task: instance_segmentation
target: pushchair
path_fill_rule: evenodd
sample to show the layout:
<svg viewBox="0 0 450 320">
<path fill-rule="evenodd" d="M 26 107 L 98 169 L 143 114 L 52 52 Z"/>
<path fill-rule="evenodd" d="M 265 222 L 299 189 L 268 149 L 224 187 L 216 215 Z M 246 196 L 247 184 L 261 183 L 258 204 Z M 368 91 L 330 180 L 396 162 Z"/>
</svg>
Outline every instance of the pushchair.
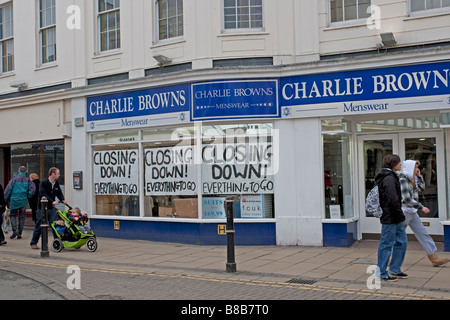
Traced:
<svg viewBox="0 0 450 320">
<path fill-rule="evenodd" d="M 69 219 L 68 215 L 73 208 L 66 204 L 69 210 L 63 212 L 58 209 L 58 216 L 63 220 L 65 225 L 63 226 L 58 225 L 57 221 L 54 221 L 51 226 L 56 236 L 52 243 L 52 248 L 54 252 L 61 252 L 62 249 L 66 248 L 70 248 L 79 249 L 86 244 L 86 247 L 89 252 L 95 252 L 98 246 L 96 236 L 93 231 L 90 233 L 86 234 L 80 231 L 79 227 L 73 222 Z M 84 224 L 87 222 L 88 218 L 85 215 L 81 218 Z"/>
</svg>

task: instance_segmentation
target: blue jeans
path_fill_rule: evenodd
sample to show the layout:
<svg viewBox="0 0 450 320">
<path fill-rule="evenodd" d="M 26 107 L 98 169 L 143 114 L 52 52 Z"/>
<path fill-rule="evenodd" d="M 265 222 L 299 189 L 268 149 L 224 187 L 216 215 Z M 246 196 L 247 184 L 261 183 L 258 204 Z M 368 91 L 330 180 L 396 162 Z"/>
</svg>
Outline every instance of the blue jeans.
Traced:
<svg viewBox="0 0 450 320">
<path fill-rule="evenodd" d="M 389 261 L 389 259 L 392 255 L 390 267 L 390 273 L 401 273 L 401 267 L 405 257 L 407 246 L 407 238 L 403 223 L 399 223 L 397 224 L 382 224 L 382 229 L 380 242 L 378 252 L 378 265 L 380 273 L 380 278 L 388 278 L 387 266 Z"/>
<path fill-rule="evenodd" d="M 30 244 L 30 245 L 37 244 L 39 241 L 41 234 L 41 229 L 42 215 L 43 211 L 40 209 L 38 209 L 36 215 L 36 222 L 35 227 L 32 238 Z M 58 218 L 57 210 L 58 209 L 54 208 L 48 210 L 48 221 L 50 225 Z M 54 238 L 55 236 L 53 228 L 49 228 L 53 231 Z"/>
</svg>

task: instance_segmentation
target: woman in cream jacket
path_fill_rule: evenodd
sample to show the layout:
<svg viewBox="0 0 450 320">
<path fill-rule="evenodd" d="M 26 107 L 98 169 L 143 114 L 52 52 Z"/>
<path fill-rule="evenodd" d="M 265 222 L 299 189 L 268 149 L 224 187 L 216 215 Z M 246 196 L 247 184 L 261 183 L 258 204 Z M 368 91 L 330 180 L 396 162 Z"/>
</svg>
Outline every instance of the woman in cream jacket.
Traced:
<svg viewBox="0 0 450 320">
<path fill-rule="evenodd" d="M 450 259 L 445 259 L 438 257 L 436 253 L 437 249 L 433 239 L 430 237 L 422 223 L 417 211 L 422 210 L 426 215 L 431 211 L 419 202 L 418 192 L 425 190 L 425 184 L 420 172 L 419 165 L 415 160 L 405 160 L 402 165 L 402 171 L 399 176 L 402 198 L 402 209 L 406 219 L 405 221 L 410 227 L 414 233 L 417 239 L 426 252 L 429 259 L 434 267 L 443 265 L 450 261 Z"/>
</svg>

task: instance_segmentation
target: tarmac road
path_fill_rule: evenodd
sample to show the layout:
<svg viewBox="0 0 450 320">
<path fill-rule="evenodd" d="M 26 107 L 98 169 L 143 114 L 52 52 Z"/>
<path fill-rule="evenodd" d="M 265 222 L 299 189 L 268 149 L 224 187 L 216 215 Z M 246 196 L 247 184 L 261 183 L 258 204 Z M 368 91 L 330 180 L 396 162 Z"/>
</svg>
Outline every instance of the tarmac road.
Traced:
<svg viewBox="0 0 450 320">
<path fill-rule="evenodd" d="M 64 299 L 63 297 L 49 288 L 44 284 L 40 282 L 12 271 L 0 270 L 0 300 L 55 300 Z"/>
<path fill-rule="evenodd" d="M 225 273 L 226 246 L 201 246 L 104 238 L 98 237 L 99 249 L 91 254 L 84 248 L 77 250 L 64 250 L 60 253 L 50 252 L 50 257 L 41 259 L 39 250 L 32 250 L 28 244 L 32 233 L 28 229 L 21 240 L 7 238 L 8 244 L 0 247 L 0 299 L 55 300 L 103 300 L 107 301 L 124 300 L 180 301 L 177 307 L 188 305 L 190 301 L 215 301 L 220 303 L 258 301 L 262 304 L 266 301 L 331 300 L 421 300 L 428 299 L 446 301 L 450 300 L 450 266 L 434 269 L 425 258 L 423 250 L 415 244 L 410 245 L 404 267 L 410 278 L 391 284 L 383 284 L 379 290 L 369 289 L 366 283 L 369 276 L 366 272 L 367 267 L 376 262 L 376 243 L 361 243 L 351 248 L 248 246 L 236 248 L 237 273 Z M 80 288 L 69 288 L 72 273 L 68 272 L 69 266 L 78 266 Z M 439 253 L 445 257 L 450 253 Z"/>
</svg>

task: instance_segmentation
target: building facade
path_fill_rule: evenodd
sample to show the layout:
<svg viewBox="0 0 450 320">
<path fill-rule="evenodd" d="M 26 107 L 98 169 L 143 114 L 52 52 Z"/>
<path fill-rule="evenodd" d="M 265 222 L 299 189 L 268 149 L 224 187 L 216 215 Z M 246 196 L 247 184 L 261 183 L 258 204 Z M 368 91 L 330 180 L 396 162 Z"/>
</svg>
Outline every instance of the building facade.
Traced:
<svg viewBox="0 0 450 320">
<path fill-rule="evenodd" d="M 448 174 L 450 89 L 450 5 L 448 1 L 403 0 L 394 1 L 372 0 L 269 1 L 265 0 L 126 1 L 112 0 L 59 2 L 58 1 L 1 1 L 3 58 L 0 95 L 1 149 L 3 153 L 3 177 L 4 183 L 19 163 L 33 166 L 43 176 L 48 165 L 63 167 L 65 192 L 70 202 L 89 213 L 92 227 L 101 236 L 206 244 L 227 243 L 222 233 L 225 222 L 224 201 L 230 197 L 234 200 L 236 243 L 243 244 L 350 246 L 357 239 L 379 237 L 380 222 L 365 212 L 364 202 L 386 153 L 397 153 L 403 158 L 420 161 L 427 187 L 420 200 L 432 210 L 428 216 L 422 215 L 424 224 L 432 235 L 448 244 L 449 202 Z"/>
</svg>

